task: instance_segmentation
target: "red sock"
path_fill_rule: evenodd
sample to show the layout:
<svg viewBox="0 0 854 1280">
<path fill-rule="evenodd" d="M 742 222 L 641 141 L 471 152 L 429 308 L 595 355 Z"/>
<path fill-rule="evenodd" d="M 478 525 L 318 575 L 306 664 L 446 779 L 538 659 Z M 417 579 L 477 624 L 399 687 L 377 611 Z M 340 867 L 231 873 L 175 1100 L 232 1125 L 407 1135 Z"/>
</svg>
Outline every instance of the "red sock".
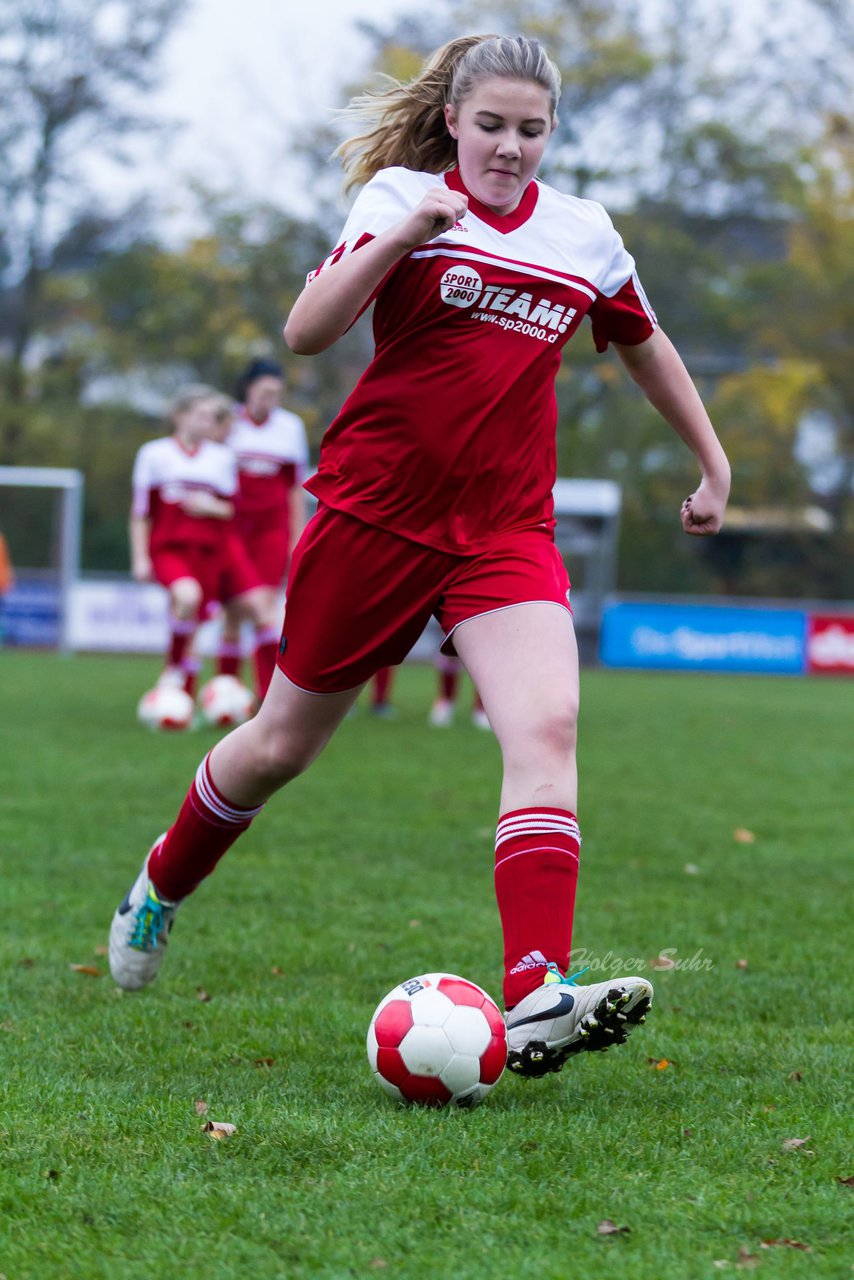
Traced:
<svg viewBox="0 0 854 1280">
<path fill-rule="evenodd" d="M 218 674 L 238 677 L 242 658 L 242 652 L 240 644 L 223 643 L 219 646 L 216 662 Z"/>
<path fill-rule="evenodd" d="M 261 628 L 256 632 L 253 659 L 255 669 L 256 685 L 256 691 L 259 702 L 262 702 L 275 670 L 278 652 L 279 632 L 271 628 Z"/>
<path fill-rule="evenodd" d="M 474 695 L 472 709 L 473 712 L 480 712 L 484 710 L 484 705 L 477 690 L 475 690 Z"/>
<path fill-rule="evenodd" d="M 170 619 L 170 641 L 167 665 L 175 667 L 181 666 L 198 623 L 194 620 L 179 620 L 173 616 Z"/>
<path fill-rule="evenodd" d="M 181 664 L 181 669 L 184 675 L 184 690 L 193 698 L 195 698 L 197 689 L 198 679 L 201 668 L 201 660 L 194 657 L 185 657 Z"/>
<path fill-rule="evenodd" d="M 264 805 L 249 809 L 232 804 L 224 798 L 211 779 L 208 754 L 202 761 L 176 820 L 150 858 L 148 865 L 149 875 L 159 894 L 169 901 L 176 903 L 194 891 L 200 882 L 213 871 L 219 860 L 234 842 L 248 827 Z"/>
<path fill-rule="evenodd" d="M 393 677 L 393 667 L 385 667 L 376 672 L 373 684 L 372 702 L 374 706 L 382 706 L 387 702 Z"/>
<path fill-rule="evenodd" d="M 554 961 L 564 973 L 569 961 L 580 845 L 580 837 L 576 817 L 566 809 L 536 807 L 504 813 L 497 824 L 495 886 L 504 935 L 505 956 L 504 1001 L 509 1009 L 542 983 L 547 964 Z"/>
</svg>

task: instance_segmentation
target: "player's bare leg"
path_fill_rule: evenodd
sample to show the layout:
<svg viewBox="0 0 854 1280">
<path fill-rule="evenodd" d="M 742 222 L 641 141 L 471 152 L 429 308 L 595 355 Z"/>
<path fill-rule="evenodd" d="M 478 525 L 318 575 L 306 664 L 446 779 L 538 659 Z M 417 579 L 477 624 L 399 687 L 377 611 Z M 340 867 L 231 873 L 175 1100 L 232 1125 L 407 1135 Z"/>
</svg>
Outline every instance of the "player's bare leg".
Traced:
<svg viewBox="0 0 854 1280">
<path fill-rule="evenodd" d="M 221 857 L 249 825 L 271 795 L 304 770 L 316 758 L 359 695 L 360 687 L 340 694 L 313 695 L 295 687 L 277 669 L 258 715 L 223 738 L 202 762 L 174 825 L 155 842 L 135 883 L 114 916 L 110 934 L 110 967 L 116 983 L 127 989 L 139 989 L 151 983 L 159 969 L 178 906 L 215 867 Z"/>
<path fill-rule="evenodd" d="M 455 646 L 476 685 L 502 752 L 504 771 L 496 846 L 496 890 L 505 938 L 505 1002 L 507 1011 L 510 1068 L 530 1077 L 559 1069 L 571 1054 L 623 1042 L 632 1026 L 642 1020 L 652 1000 L 652 984 L 635 976 L 578 988 L 568 974 L 580 843 L 576 814 L 577 794 L 576 740 L 579 697 L 578 655 L 571 615 L 558 605 L 534 601 L 470 619 L 454 631 Z"/>
<path fill-rule="evenodd" d="M 198 665 L 192 653 L 192 643 L 197 629 L 203 593 L 200 583 L 190 576 L 174 580 L 169 587 L 170 634 L 169 647 L 163 671 L 157 683 L 185 689 L 190 695 L 194 697 Z"/>
</svg>

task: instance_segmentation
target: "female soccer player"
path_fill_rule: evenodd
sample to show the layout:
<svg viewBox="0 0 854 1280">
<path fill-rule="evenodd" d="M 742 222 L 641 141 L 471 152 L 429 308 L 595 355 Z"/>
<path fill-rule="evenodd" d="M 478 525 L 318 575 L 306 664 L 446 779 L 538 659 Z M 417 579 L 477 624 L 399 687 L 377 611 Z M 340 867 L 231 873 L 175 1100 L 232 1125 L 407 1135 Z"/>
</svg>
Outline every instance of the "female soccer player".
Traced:
<svg viewBox="0 0 854 1280">
<path fill-rule="evenodd" d="M 333 252 L 312 275 L 287 319 L 285 339 L 296 353 L 311 355 L 331 346 L 372 301 L 376 354 L 323 440 L 318 473 L 307 484 L 321 504 L 295 551 L 276 677 L 258 717 L 222 740 L 202 763 L 175 825 L 156 842 L 112 925 L 110 965 L 121 986 L 142 987 L 156 975 L 176 909 L 275 792 L 319 753 L 368 678 L 381 666 L 401 661 L 433 612 L 478 689 L 504 759 L 494 877 L 504 936 L 504 989 L 511 1068 L 529 1076 L 559 1069 L 572 1053 L 618 1044 L 651 1005 L 652 986 L 639 976 L 578 987 L 567 974 L 579 854 L 575 755 L 579 678 L 566 572 L 554 544 L 551 492 L 555 476 L 555 376 L 562 348 L 587 314 L 598 350 L 612 342 L 632 376 L 698 459 L 701 482 L 680 510 L 688 534 L 712 534 L 721 526 L 729 487 L 729 466 L 697 391 L 645 299 L 631 259 L 601 205 L 561 194 L 534 177 L 556 120 L 560 74 L 536 40 L 472 36 L 456 40 L 434 53 L 416 82 L 357 100 L 351 109 L 362 130 L 339 148 L 352 183 L 364 184 Z"/>
<path fill-rule="evenodd" d="M 285 583 L 292 551 L 305 523 L 305 499 L 302 486 L 308 461 L 306 434 L 301 418 L 280 406 L 284 385 L 282 365 L 272 360 L 256 359 L 250 363 L 238 381 L 236 409 L 227 441 L 237 455 L 240 483 L 235 500 L 236 528 L 265 592 L 264 611 L 266 617 L 276 618 L 276 594 Z M 264 697 L 275 667 L 279 630 L 276 622 L 256 626 L 253 656 L 256 690 L 260 701 Z M 236 610 L 226 608 L 217 666 L 222 674 L 237 675 L 240 665 L 240 617 Z"/>
<path fill-rule="evenodd" d="M 210 386 L 198 385 L 186 388 L 174 399 L 169 416 L 173 434 L 143 444 L 136 457 L 132 477 L 133 493 L 129 529 L 132 576 L 138 581 L 157 581 L 168 590 L 170 609 L 170 641 L 165 666 L 158 683 L 172 683 L 194 695 L 198 664 L 192 653 L 192 640 L 205 607 L 222 595 L 239 600 L 242 611 L 258 617 L 256 590 L 259 584 L 247 562 L 232 565 L 225 552 L 237 483 L 236 461 L 231 450 L 210 438 L 214 420 L 216 394 Z"/>
</svg>

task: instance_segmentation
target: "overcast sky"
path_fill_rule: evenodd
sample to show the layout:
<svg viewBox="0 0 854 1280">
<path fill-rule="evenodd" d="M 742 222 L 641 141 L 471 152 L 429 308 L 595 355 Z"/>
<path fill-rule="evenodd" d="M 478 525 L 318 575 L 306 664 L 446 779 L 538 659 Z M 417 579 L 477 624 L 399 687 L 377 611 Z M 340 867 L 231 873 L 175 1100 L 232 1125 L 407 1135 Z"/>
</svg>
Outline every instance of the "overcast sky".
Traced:
<svg viewBox="0 0 854 1280">
<path fill-rule="evenodd" d="M 195 0 L 186 17 L 173 34 L 165 50 L 163 87 L 151 104 L 158 113 L 183 125 L 152 174 L 152 183 L 167 199 L 170 186 L 176 193 L 187 176 L 200 176 L 216 187 L 240 189 L 255 199 L 270 195 L 279 200 L 293 195 L 283 163 L 289 130 L 298 131 L 300 121 L 322 118 L 339 103 L 338 86 L 361 78 L 368 65 L 370 44 L 359 35 L 354 25 L 359 18 L 386 24 L 394 15 L 413 8 L 414 0 Z"/>
</svg>

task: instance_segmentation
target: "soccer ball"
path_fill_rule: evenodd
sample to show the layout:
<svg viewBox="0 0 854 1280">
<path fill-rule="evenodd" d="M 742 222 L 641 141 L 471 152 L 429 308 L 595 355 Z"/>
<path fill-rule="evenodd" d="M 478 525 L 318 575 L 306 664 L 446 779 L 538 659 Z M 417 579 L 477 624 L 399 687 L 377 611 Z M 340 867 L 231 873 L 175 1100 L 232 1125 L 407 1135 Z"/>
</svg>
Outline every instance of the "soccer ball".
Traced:
<svg viewBox="0 0 854 1280">
<path fill-rule="evenodd" d="M 379 1004 L 371 1020 L 367 1038 L 368 1060 L 378 1084 L 396 1100 L 440 1108 L 449 1104 L 469 1108 L 477 1106 L 492 1089 L 503 1072 L 507 1056 L 506 1030 L 502 1014 L 489 995 L 473 983 L 454 974 L 432 973 L 406 980 L 387 994 Z"/>
<path fill-rule="evenodd" d="M 206 723 L 220 727 L 227 727 L 242 724 L 252 716 L 257 708 L 257 701 L 253 692 L 239 681 L 234 675 L 217 675 L 201 687 L 198 697 L 199 708 Z"/>
<path fill-rule="evenodd" d="M 154 730 L 186 730 L 191 726 L 194 714 L 194 703 L 192 698 L 183 688 L 162 684 L 154 687 L 143 695 L 138 705 L 137 714 L 139 721 L 148 728 Z"/>
</svg>

